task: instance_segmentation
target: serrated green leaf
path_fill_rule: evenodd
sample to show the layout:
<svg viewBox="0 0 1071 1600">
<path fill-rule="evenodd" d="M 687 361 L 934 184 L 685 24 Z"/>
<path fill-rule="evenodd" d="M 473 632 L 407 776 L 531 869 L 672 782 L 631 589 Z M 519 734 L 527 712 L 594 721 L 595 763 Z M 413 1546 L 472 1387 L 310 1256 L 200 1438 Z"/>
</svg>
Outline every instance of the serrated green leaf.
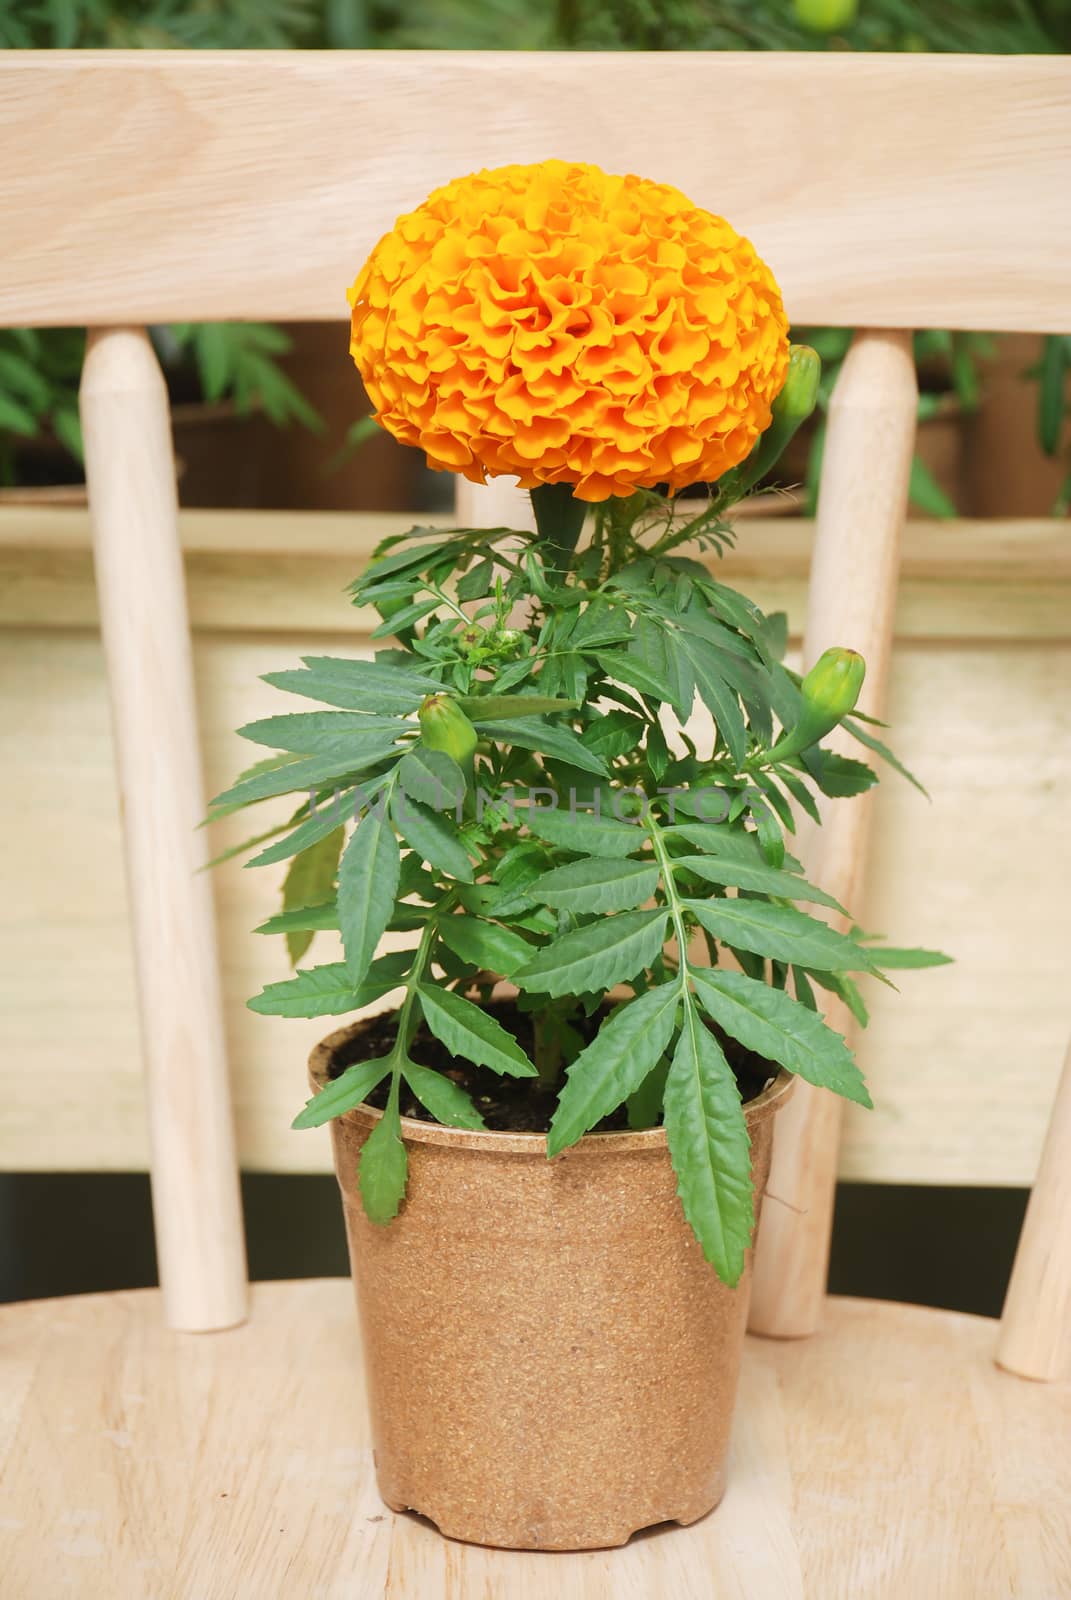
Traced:
<svg viewBox="0 0 1071 1600">
<path fill-rule="evenodd" d="M 656 863 L 616 858 L 590 857 L 553 870 L 539 877 L 529 888 L 530 895 L 554 907 L 577 912 L 611 912 L 629 910 L 639 906 L 653 895 L 659 882 L 660 870 Z"/>
<path fill-rule="evenodd" d="M 519 935 L 493 922 L 462 916 L 447 916 L 439 923 L 439 935 L 448 948 L 463 961 L 473 966 L 510 978 L 530 959 L 534 947 Z"/>
<path fill-rule="evenodd" d="M 245 864 L 248 868 L 269 865 L 290 857 L 316 842 L 354 814 L 358 797 L 352 788 L 338 792 L 329 800 L 323 801 L 316 810 L 282 838 Z M 371 801 L 383 786 L 383 780 L 377 778 L 360 791 L 367 801 Z"/>
<path fill-rule="evenodd" d="M 464 695 L 456 697 L 458 706 L 472 721 L 487 722 L 515 719 L 519 717 L 540 716 L 576 709 L 576 702 L 568 699 L 536 695 Z"/>
<path fill-rule="evenodd" d="M 361 753 L 368 745 L 379 745 L 407 731 L 412 731 L 412 726 L 401 719 L 346 711 L 285 714 L 252 722 L 238 729 L 239 735 L 247 740 L 279 750 L 306 755 L 341 754 L 348 748 Z"/>
<path fill-rule="evenodd" d="M 496 742 L 528 750 L 569 763 L 585 771 L 602 776 L 608 776 L 608 770 L 603 760 L 585 748 L 576 734 L 570 729 L 553 725 L 542 720 L 532 719 L 516 721 L 492 719 L 485 724 L 482 719 L 476 718 L 473 723 L 477 730 Z"/>
<path fill-rule="evenodd" d="M 450 990 L 421 985 L 420 1000 L 427 1026 L 454 1056 L 514 1077 L 530 1077 L 536 1075 L 536 1069 L 515 1038 L 481 1007 Z"/>
<path fill-rule="evenodd" d="M 393 743 L 389 738 L 378 746 L 367 746 L 353 752 L 341 752 L 332 756 L 320 756 L 298 759 L 239 781 L 213 799 L 210 804 L 213 817 L 223 808 L 244 806 L 287 794 L 318 789 L 333 783 L 341 784 L 374 766 L 391 754 Z"/>
<path fill-rule="evenodd" d="M 357 826 L 341 859 L 337 899 L 341 932 L 347 967 L 354 982 L 360 982 L 364 977 L 394 911 L 400 868 L 400 851 L 392 826 L 382 808 L 366 813 Z"/>
<path fill-rule="evenodd" d="M 403 715 L 416 711 L 426 695 L 442 691 L 440 680 L 375 662 L 326 657 L 304 657 L 304 667 L 266 674 L 262 680 L 278 688 L 350 710 L 390 715 Z"/>
<path fill-rule="evenodd" d="M 664 830 L 673 839 L 681 838 L 699 849 L 710 852 L 721 859 L 763 867 L 766 863 L 756 834 L 721 825 L 696 823 L 692 824 L 676 824 Z M 797 873 L 803 871 L 799 860 L 786 852 L 783 868 Z"/>
<path fill-rule="evenodd" d="M 675 864 L 714 884 L 726 887 L 734 887 L 777 897 L 824 905 L 841 912 L 845 909 L 826 892 L 791 873 L 762 864 L 732 860 L 726 857 L 703 855 L 676 858 Z"/>
<path fill-rule="evenodd" d="M 352 1064 L 337 1077 L 330 1081 L 306 1103 L 305 1107 L 292 1122 L 292 1129 L 299 1130 L 320 1126 L 362 1104 L 391 1068 L 390 1056 Z"/>
<path fill-rule="evenodd" d="M 638 751 L 648 725 L 643 719 L 634 714 L 621 710 L 615 710 L 601 715 L 582 734 L 582 742 L 589 751 L 606 761 Z"/>
<path fill-rule="evenodd" d="M 395 1074 L 386 1108 L 362 1147 L 358 1171 L 359 1186 L 365 1213 L 374 1224 L 385 1225 L 396 1216 L 405 1193 L 407 1177 L 407 1154 L 400 1135 L 400 1119 L 398 1101 L 398 1078 Z"/>
<path fill-rule="evenodd" d="M 843 1037 L 827 1026 L 815 1012 L 783 992 L 736 972 L 692 967 L 691 976 L 700 1003 L 710 1018 L 749 1050 L 816 1085 L 828 1089 L 869 1108 L 872 1103 L 858 1066 Z"/>
<path fill-rule="evenodd" d="M 459 765 L 445 752 L 427 749 L 423 744 L 418 744 L 402 758 L 398 768 L 399 783 L 407 795 L 437 811 L 456 808 L 462 801 L 466 791 L 466 778 Z"/>
<path fill-rule="evenodd" d="M 720 736 L 738 770 L 743 767 L 747 752 L 747 732 L 736 691 L 726 681 L 722 657 L 714 647 L 696 636 L 682 632 L 677 635 L 680 647 L 691 665 L 700 697 L 713 716 Z"/>
<path fill-rule="evenodd" d="M 407 1060 L 402 1065 L 403 1076 L 419 1100 L 438 1122 L 446 1126 L 471 1130 L 483 1130 L 486 1125 L 467 1092 L 457 1084 L 436 1070 Z"/>
<path fill-rule="evenodd" d="M 914 970 L 934 967 L 952 963 L 954 958 L 942 952 L 919 948 L 908 948 L 888 947 L 868 943 L 866 948 L 871 959 L 876 966 L 884 970 Z"/>
<path fill-rule="evenodd" d="M 665 908 L 623 913 L 571 931 L 544 947 L 528 965 L 513 975 L 521 989 L 548 993 L 553 996 L 572 995 L 612 988 L 614 984 L 629 980 L 652 965 L 664 947 L 668 912 Z"/>
<path fill-rule="evenodd" d="M 464 602 L 481 599 L 489 593 L 494 583 L 494 562 L 489 558 L 484 558 L 469 569 L 457 582 L 456 589 L 457 598 Z"/>
<path fill-rule="evenodd" d="M 821 791 L 831 798 L 851 797 L 864 793 L 878 782 L 877 775 L 866 764 L 816 746 L 802 753 L 801 759 Z"/>
<path fill-rule="evenodd" d="M 661 701 L 673 701 L 674 691 L 671 680 L 661 675 L 657 669 L 630 647 L 628 650 L 608 651 L 597 650 L 592 652 L 599 666 L 607 677 L 636 690 L 642 695 Z"/>
<path fill-rule="evenodd" d="M 398 832 L 425 860 L 440 871 L 465 883 L 472 883 L 474 875 L 472 864 L 456 828 L 451 822 L 412 798 L 396 793 L 391 800 L 391 814 Z"/>
<path fill-rule="evenodd" d="M 323 905 L 333 894 L 338 864 L 344 837 L 344 829 L 340 826 L 293 858 L 283 884 L 283 911 L 293 913 L 302 908 Z M 296 966 L 311 944 L 315 930 L 315 924 L 302 928 L 294 927 L 285 929 L 288 952 L 292 966 Z"/>
<path fill-rule="evenodd" d="M 355 985 L 344 963 L 333 963 L 300 970 L 295 977 L 267 985 L 261 993 L 247 1001 L 248 1008 L 259 1014 L 299 1018 L 341 1014 L 359 1009 L 374 1002 L 400 983 L 412 961 L 412 951 L 391 953 L 372 964 L 363 983 Z"/>
<path fill-rule="evenodd" d="M 692 1004 L 686 1005 L 683 1026 L 667 1078 L 664 1096 L 664 1118 L 669 1148 L 683 1208 L 706 1258 L 724 1284 L 735 1287 L 742 1273 L 754 1223 L 749 1137 L 736 1079 L 720 1047 Z"/>
<path fill-rule="evenodd" d="M 623 1005 L 602 1025 L 594 1040 L 582 1051 L 569 1068 L 547 1139 L 547 1152 L 551 1157 L 570 1145 L 635 1092 L 663 1058 L 671 1040 L 680 999 L 680 989 L 676 982 L 657 987 Z"/>
<path fill-rule="evenodd" d="M 929 800 L 930 797 L 927 790 L 912 772 L 903 765 L 888 746 L 861 727 L 855 719 L 845 719 L 842 726 L 859 742 L 879 756 Z"/>
<path fill-rule="evenodd" d="M 843 972 L 836 973 L 819 969 L 804 969 L 804 977 L 813 981 L 816 985 L 840 998 L 859 1026 L 865 1028 L 869 1021 L 868 1009 L 857 984 Z"/>
<path fill-rule="evenodd" d="M 752 899 L 717 899 L 706 901 L 689 900 L 684 903 L 706 930 L 730 946 L 762 956 L 799 965 L 806 969 L 830 972 L 874 971 L 873 963 L 867 952 L 852 939 L 803 912 Z"/>
<path fill-rule="evenodd" d="M 254 929 L 257 934 L 273 935 L 296 932 L 338 931 L 338 913 L 335 899 L 301 907 L 274 915 Z"/>
<path fill-rule="evenodd" d="M 641 825 L 619 821 L 612 817 L 600 817 L 587 812 L 530 805 L 526 811 L 518 813 L 518 820 L 523 820 L 532 833 L 552 844 L 579 854 L 619 857 L 629 856 L 640 850 L 647 841 L 647 835 Z"/>
</svg>

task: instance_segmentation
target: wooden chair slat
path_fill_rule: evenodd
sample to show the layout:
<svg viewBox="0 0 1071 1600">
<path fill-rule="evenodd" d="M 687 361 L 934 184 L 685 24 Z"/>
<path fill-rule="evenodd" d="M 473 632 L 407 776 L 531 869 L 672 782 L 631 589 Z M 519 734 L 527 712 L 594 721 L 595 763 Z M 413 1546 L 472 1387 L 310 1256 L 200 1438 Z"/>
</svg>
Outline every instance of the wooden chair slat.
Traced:
<svg viewBox="0 0 1071 1600">
<path fill-rule="evenodd" d="M 1051 1380 L 1071 1376 L 1071 1049 L 1069 1045 L 1035 1184 L 1031 1193 L 1003 1311 L 996 1361 L 1004 1368 L 1028 1379 Z"/>
<path fill-rule="evenodd" d="M 0 325 L 35 325 L 247 318 L 345 318 L 345 292 L 372 243 L 435 185 L 477 168 L 557 156 L 657 176 L 733 222 L 775 267 L 793 324 L 1071 331 L 1065 271 L 1071 254 L 1071 209 L 1058 203 L 1071 175 L 1071 68 L 1065 58 L 878 54 L 311 52 L 13 52 L 0 53 L 0 207 L 6 234 L 0 273 Z"/>
<path fill-rule="evenodd" d="M 910 333 L 857 334 L 832 395 L 823 465 L 803 656 L 808 669 L 829 646 L 846 646 L 860 651 L 868 665 L 859 709 L 881 716 L 892 641 L 901 537 L 915 433 L 917 388 Z M 817 1328 L 825 1293 L 843 1101 L 826 1091 L 798 1082 L 794 1095 L 778 1119 L 773 1160 L 758 1241 L 750 1326 L 759 1333 L 798 1337 Z M 821 885 L 845 906 L 858 905 L 865 863 L 871 796 L 825 803 L 822 826 L 799 846 Z M 826 1019 L 839 1033 L 850 1033 L 850 1014 L 836 997 L 826 1008 Z M 842 729 L 828 743 L 845 754 L 861 752 Z"/>
<path fill-rule="evenodd" d="M 150 1138 L 156 1246 L 167 1321 L 175 1328 L 202 1331 L 235 1325 L 245 1316 L 246 1284 L 244 1242 L 225 1050 L 214 915 L 203 834 L 197 832 L 204 802 L 166 386 L 147 335 L 142 329 L 104 330 L 90 337 L 83 375 L 81 403 L 102 632 L 107 661 L 121 802 L 129 902 L 137 975 Z"/>
</svg>

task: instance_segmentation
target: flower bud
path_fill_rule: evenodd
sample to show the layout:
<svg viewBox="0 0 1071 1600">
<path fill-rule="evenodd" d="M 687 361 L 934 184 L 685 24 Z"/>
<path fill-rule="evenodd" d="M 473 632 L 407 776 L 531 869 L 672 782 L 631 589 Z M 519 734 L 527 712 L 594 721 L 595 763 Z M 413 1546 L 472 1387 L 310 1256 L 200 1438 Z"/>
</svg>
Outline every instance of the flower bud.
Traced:
<svg viewBox="0 0 1071 1600">
<path fill-rule="evenodd" d="M 821 369 L 821 359 L 811 346 L 791 344 L 789 354 L 789 364 L 785 382 L 772 405 L 774 425 L 784 421 L 791 424 L 793 431 L 811 415 L 817 401 Z"/>
<path fill-rule="evenodd" d="M 426 748 L 446 753 L 467 773 L 471 773 L 478 740 L 476 729 L 454 699 L 446 694 L 432 694 L 425 698 L 418 713 L 422 741 Z"/>
<path fill-rule="evenodd" d="M 802 708 L 798 724 L 767 752 L 766 760 L 785 760 L 816 744 L 853 710 L 858 700 L 865 675 L 865 660 L 859 653 L 847 648 L 834 647 L 826 650 L 804 678 L 801 685 Z"/>
<path fill-rule="evenodd" d="M 828 721 L 827 731 L 855 708 L 865 676 L 865 660 L 859 653 L 849 648 L 834 647 L 826 650 L 804 678 L 801 685 L 801 692 L 806 706 Z"/>
<path fill-rule="evenodd" d="M 723 476 L 718 485 L 719 509 L 727 509 L 746 495 L 776 464 L 794 435 L 811 414 L 817 402 L 822 360 L 810 346 L 792 344 L 790 348 L 787 374 L 781 389 L 772 404 L 770 424 L 760 436 L 746 460 Z"/>
</svg>

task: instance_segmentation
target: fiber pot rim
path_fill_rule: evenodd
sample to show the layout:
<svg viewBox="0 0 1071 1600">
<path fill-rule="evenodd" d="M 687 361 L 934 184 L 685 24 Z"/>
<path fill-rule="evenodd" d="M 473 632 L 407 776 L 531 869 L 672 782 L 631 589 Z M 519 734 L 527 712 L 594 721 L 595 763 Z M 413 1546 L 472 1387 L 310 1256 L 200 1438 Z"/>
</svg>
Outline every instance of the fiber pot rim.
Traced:
<svg viewBox="0 0 1071 1600">
<path fill-rule="evenodd" d="M 408 1142 L 450 1146 L 461 1149 L 479 1149 L 500 1154 L 546 1154 L 546 1134 L 539 1132 L 511 1132 L 460 1129 L 403 1116 L 400 1120 L 403 1139 Z M 668 1147 L 664 1126 L 640 1131 L 615 1131 L 586 1135 L 579 1141 L 590 1153 L 635 1150 L 657 1151 Z M 329 1080 L 329 1066 L 334 1053 L 375 1019 L 368 1016 L 331 1032 L 313 1048 L 309 1058 L 309 1078 L 312 1088 L 319 1093 Z M 759 1095 L 744 1104 L 745 1119 L 749 1127 L 760 1118 L 778 1109 L 794 1088 L 795 1077 L 782 1068 Z M 357 1116 L 371 1127 L 384 1113 L 363 1103 L 342 1114 L 342 1119 Z"/>
</svg>

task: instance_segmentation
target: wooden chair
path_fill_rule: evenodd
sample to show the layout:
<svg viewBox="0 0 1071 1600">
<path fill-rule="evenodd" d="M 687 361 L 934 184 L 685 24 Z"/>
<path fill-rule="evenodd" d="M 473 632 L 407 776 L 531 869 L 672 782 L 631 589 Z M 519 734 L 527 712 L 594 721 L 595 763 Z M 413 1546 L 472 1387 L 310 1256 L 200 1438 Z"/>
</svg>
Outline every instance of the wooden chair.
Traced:
<svg viewBox="0 0 1071 1600">
<path fill-rule="evenodd" d="M 1065 1071 L 1002 1322 L 900 1305 L 824 1298 L 839 1105 L 801 1085 L 780 1131 L 756 1267 L 754 1331 L 813 1338 L 749 1339 L 728 1498 L 700 1525 L 651 1534 L 616 1552 L 542 1557 L 449 1545 L 419 1519 L 388 1514 L 375 1495 L 349 1286 L 341 1280 L 247 1286 L 210 882 L 203 873 L 202 787 L 166 393 L 143 325 L 170 319 L 341 318 L 343 290 L 376 237 L 435 183 L 484 164 L 570 155 L 672 181 L 748 233 L 777 271 L 793 321 L 860 328 L 831 407 L 804 651 L 808 662 L 831 642 L 862 648 L 869 664 L 866 710 L 882 708 L 917 398 L 908 331 L 917 326 L 1071 332 L 1069 70 L 1062 60 L 800 55 L 55 54 L 0 58 L 0 189 L 7 247 L 0 268 L 0 324 L 89 326 L 82 403 L 102 630 L 108 659 L 140 1004 L 161 1289 L 33 1303 L 3 1310 L 5 1467 L 0 1524 L 6 1592 L 14 1596 L 524 1595 L 963 1596 L 1053 1597 L 1071 1592 L 1071 1388 L 1065 1380 L 1071 1328 L 1071 1065 Z M 811 864 L 838 898 L 859 902 L 868 806 L 833 809 Z M 461 487 L 463 515 L 491 525 L 516 506 L 515 491 Z M 301 1097 L 302 1061 L 294 1052 L 291 1099 Z"/>
</svg>

